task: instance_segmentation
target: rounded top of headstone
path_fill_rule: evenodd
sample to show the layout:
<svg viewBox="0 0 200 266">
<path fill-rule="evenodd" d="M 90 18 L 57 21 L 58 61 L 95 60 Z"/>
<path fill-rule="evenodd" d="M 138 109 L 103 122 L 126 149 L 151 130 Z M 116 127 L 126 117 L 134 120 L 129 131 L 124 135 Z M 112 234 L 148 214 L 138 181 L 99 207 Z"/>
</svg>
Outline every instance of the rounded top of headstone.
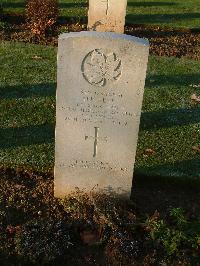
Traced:
<svg viewBox="0 0 200 266">
<path fill-rule="evenodd" d="M 139 45 L 148 46 L 149 46 L 149 41 L 146 39 L 140 38 L 133 36 L 124 34 L 120 34 L 112 32 L 105 32 L 87 31 L 80 31 L 82 32 L 78 32 L 64 33 L 59 36 L 59 39 L 76 38 L 86 37 L 93 38 L 112 39 L 128 41 L 130 41 L 138 43 Z"/>
</svg>

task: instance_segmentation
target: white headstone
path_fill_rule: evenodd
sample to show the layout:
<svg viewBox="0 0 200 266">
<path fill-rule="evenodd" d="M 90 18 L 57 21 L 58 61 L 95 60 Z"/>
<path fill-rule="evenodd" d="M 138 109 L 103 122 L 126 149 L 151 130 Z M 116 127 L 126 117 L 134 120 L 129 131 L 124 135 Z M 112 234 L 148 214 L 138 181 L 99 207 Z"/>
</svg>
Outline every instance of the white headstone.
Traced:
<svg viewBox="0 0 200 266">
<path fill-rule="evenodd" d="M 126 14 L 127 0 L 89 0 L 88 24 L 88 29 L 92 31 L 109 32 L 124 33 L 125 18 Z"/>
<path fill-rule="evenodd" d="M 86 192 L 93 190 L 98 191 L 111 191 L 122 195 L 129 196 L 131 192 L 134 165 L 143 95 L 149 48 L 148 41 L 130 36 L 113 33 L 83 32 L 79 33 L 74 33 L 62 34 L 59 39 L 58 56 L 58 77 L 56 127 L 56 151 L 55 174 L 55 196 L 62 197 L 74 191 L 78 188 Z"/>
</svg>

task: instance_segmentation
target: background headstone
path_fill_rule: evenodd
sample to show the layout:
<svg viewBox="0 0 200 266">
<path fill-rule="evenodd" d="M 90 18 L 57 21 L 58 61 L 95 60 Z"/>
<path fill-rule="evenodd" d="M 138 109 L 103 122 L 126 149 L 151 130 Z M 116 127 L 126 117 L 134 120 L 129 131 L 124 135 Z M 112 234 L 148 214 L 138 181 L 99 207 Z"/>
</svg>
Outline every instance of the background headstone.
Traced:
<svg viewBox="0 0 200 266">
<path fill-rule="evenodd" d="M 88 24 L 88 29 L 92 31 L 109 32 L 124 33 L 125 18 L 126 14 L 127 0 L 89 0 Z"/>
<path fill-rule="evenodd" d="M 55 196 L 62 197 L 78 188 L 87 192 L 93 190 L 115 192 L 122 195 L 128 196 L 131 192 L 133 172 L 143 95 L 149 48 L 148 41 L 130 36 L 110 33 L 86 32 L 76 33 L 62 34 L 59 39 L 58 56 L 58 77 L 56 127 L 56 151 L 55 174 Z"/>
</svg>

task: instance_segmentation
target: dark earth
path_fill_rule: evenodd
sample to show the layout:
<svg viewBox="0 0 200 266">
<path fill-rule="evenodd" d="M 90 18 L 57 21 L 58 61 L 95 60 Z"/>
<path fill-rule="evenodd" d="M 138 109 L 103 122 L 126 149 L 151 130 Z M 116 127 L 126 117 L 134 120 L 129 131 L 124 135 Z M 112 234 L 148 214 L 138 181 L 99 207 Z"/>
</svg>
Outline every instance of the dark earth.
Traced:
<svg viewBox="0 0 200 266">
<path fill-rule="evenodd" d="M 169 265 L 199 265 L 200 249 L 191 250 L 183 246 L 181 252 L 168 258 L 159 240 L 153 243 L 148 236 L 153 222 L 156 226 L 162 218 L 172 230 L 177 227 L 168 214 L 170 209 L 183 207 L 191 233 L 194 230 L 200 234 L 200 205 L 200 187 L 193 183 L 177 182 L 167 180 L 162 183 L 158 180 L 144 177 L 134 177 L 132 200 L 121 200 L 112 195 L 109 199 L 104 195 L 92 197 L 79 193 L 62 201 L 53 197 L 53 173 L 38 173 L 30 170 L 1 168 L 0 175 L 0 259 L 0 265 L 161 265 L 162 261 Z"/>
<path fill-rule="evenodd" d="M 162 28 L 157 26 L 141 25 L 126 25 L 125 29 L 125 33 L 131 35 L 144 38 L 148 38 L 150 42 L 150 53 L 154 55 L 164 56 L 187 57 L 196 60 L 200 59 L 200 29 L 180 29 Z M 5 14 L 1 20 L 7 23 L 7 27 L 4 28 L 4 30 L 0 31 L 0 40 L 11 40 L 44 44 L 57 46 L 58 35 L 63 32 L 79 31 L 87 29 L 85 21 L 78 23 L 77 24 L 76 19 L 66 19 L 60 18 L 55 28 L 54 32 L 49 32 L 47 36 L 38 38 L 32 35 L 26 24 L 25 17 L 21 15 L 13 13 L 11 14 Z"/>
</svg>

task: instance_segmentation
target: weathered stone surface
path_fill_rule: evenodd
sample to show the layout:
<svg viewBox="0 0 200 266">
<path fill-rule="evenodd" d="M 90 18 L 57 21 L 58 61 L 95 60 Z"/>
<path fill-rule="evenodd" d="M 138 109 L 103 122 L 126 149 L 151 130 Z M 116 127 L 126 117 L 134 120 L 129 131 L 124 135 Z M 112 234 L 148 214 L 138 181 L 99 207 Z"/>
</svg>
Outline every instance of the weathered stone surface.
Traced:
<svg viewBox="0 0 200 266">
<path fill-rule="evenodd" d="M 149 47 L 148 41 L 130 36 L 110 33 L 86 32 L 76 33 L 62 34 L 59 39 L 58 58 L 58 77 L 56 127 L 56 151 L 55 174 L 55 195 L 61 197 L 75 190 L 76 187 L 87 192 L 93 189 L 97 191 L 114 191 L 125 196 L 130 195 L 132 183 L 133 171 L 137 142 L 146 71 Z"/>
<path fill-rule="evenodd" d="M 88 29 L 92 31 L 109 32 L 124 33 L 125 18 L 126 14 L 127 0 L 90 0 L 89 2 L 88 23 Z"/>
</svg>

